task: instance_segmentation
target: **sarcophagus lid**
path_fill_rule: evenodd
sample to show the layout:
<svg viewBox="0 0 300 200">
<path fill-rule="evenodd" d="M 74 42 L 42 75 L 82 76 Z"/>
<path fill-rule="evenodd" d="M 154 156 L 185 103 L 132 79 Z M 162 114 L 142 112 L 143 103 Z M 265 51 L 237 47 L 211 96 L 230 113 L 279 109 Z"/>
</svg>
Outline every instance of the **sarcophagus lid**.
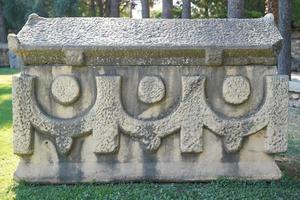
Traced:
<svg viewBox="0 0 300 200">
<path fill-rule="evenodd" d="M 255 19 L 205 19 L 199 20 L 159 19 L 132 19 L 110 18 L 42 18 L 35 14 L 31 14 L 27 22 L 17 36 L 13 35 L 9 36 L 10 44 L 10 48 L 22 55 L 26 64 L 76 64 L 80 65 L 115 64 L 121 65 L 139 63 L 139 57 L 144 57 L 145 64 L 173 64 L 177 63 L 178 57 L 191 58 L 197 58 L 197 64 L 218 65 L 225 64 L 234 65 L 257 64 L 274 64 L 276 53 L 280 45 L 281 37 L 279 32 L 274 24 L 272 14 L 267 15 L 263 18 Z M 81 54 L 82 59 L 74 60 L 70 58 L 78 55 Z M 196 63 L 186 59 L 185 65 Z M 124 58 L 131 58 L 130 60 L 122 59 Z M 173 58 L 176 60 L 169 60 Z"/>
</svg>

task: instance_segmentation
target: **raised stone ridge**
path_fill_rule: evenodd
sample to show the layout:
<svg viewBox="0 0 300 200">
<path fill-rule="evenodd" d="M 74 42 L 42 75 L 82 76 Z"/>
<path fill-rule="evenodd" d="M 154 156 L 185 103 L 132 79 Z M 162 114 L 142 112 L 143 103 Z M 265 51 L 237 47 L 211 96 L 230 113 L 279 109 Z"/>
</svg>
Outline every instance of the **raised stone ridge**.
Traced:
<svg viewBox="0 0 300 200">
<path fill-rule="evenodd" d="M 200 49 L 212 47 L 221 47 L 224 49 L 238 49 L 242 48 L 253 49 L 270 49 L 280 42 L 282 38 L 279 32 L 274 24 L 272 15 L 266 15 L 265 17 L 256 19 L 199 19 L 195 20 L 173 19 L 131 19 L 109 18 L 42 18 L 35 14 L 32 14 L 25 25 L 15 38 L 18 49 L 30 50 L 33 49 L 63 49 L 84 48 L 101 50 L 110 49 L 137 49 L 141 48 L 158 49 Z M 11 46 L 15 43 L 11 41 Z"/>
</svg>

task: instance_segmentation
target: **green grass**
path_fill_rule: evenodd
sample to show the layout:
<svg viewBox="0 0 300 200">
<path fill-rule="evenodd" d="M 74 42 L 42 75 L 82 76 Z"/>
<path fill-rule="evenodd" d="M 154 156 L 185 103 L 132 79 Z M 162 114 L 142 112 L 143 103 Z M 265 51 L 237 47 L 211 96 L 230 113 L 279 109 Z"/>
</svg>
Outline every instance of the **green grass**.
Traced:
<svg viewBox="0 0 300 200">
<path fill-rule="evenodd" d="M 13 169 L 15 169 L 17 162 L 17 157 L 13 155 L 12 148 L 12 122 L 11 99 L 11 77 L 13 73 L 17 73 L 17 70 L 12 70 L 8 68 L 1 68 L 0 71 L 0 199 L 11 198 L 14 194 L 9 191 L 13 184 L 12 177 Z"/>
<path fill-rule="evenodd" d="M 31 199 L 43 200 L 50 199 L 85 199 L 89 200 L 94 199 L 188 199 L 290 199 L 300 199 L 300 173 L 296 171 L 300 166 L 300 109 L 290 109 L 289 142 L 289 149 L 287 153 L 283 154 L 278 157 L 285 174 L 280 181 L 264 182 L 266 181 L 237 181 L 222 179 L 206 183 L 163 184 L 153 183 L 130 183 L 108 184 L 88 184 L 66 185 L 33 185 L 22 183 L 17 183 L 12 180 L 12 175 L 17 165 L 18 159 L 12 152 L 12 123 L 11 100 L 11 74 L 18 72 L 16 70 L 4 69 L 0 69 L 0 167 L 0 199 L 18 199 L 22 200 Z"/>
</svg>

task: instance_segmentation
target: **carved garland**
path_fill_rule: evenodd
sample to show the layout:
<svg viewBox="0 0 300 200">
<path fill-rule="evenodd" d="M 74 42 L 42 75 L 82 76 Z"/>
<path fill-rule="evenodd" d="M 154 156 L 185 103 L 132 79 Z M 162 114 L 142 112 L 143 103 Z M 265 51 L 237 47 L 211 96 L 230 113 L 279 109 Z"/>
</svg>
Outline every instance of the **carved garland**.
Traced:
<svg viewBox="0 0 300 200">
<path fill-rule="evenodd" d="M 45 134 L 49 134 L 55 138 L 58 151 L 63 154 L 67 154 L 71 148 L 73 138 L 85 136 L 92 133 L 94 140 L 94 153 L 112 153 L 117 151 L 119 144 L 119 130 L 132 137 L 136 138 L 143 143 L 147 150 L 154 151 L 158 149 L 162 138 L 167 136 L 180 129 L 180 147 L 182 152 L 198 153 L 203 151 L 203 140 L 202 136 L 203 128 L 207 128 L 217 135 L 222 137 L 226 152 L 237 152 L 241 147 L 243 137 L 253 134 L 266 127 L 267 127 L 265 139 L 265 151 L 268 153 L 274 153 L 286 151 L 287 146 L 287 140 L 286 136 L 288 112 L 286 108 L 288 98 L 287 97 L 288 79 L 284 76 L 265 76 L 265 96 L 264 101 L 256 113 L 240 118 L 224 118 L 217 115 L 210 107 L 206 101 L 205 94 L 205 84 L 206 78 L 203 76 L 182 76 L 182 97 L 179 105 L 172 113 L 162 119 L 152 120 L 144 120 L 134 119 L 125 112 L 122 106 L 120 94 L 121 82 L 121 77 L 117 76 L 96 76 L 97 96 L 95 103 L 91 109 L 81 116 L 70 119 L 57 119 L 46 115 L 39 108 L 34 95 L 34 85 L 35 77 L 27 75 L 13 78 L 13 108 L 14 150 L 16 154 L 21 155 L 32 154 L 33 150 L 33 129 Z"/>
</svg>

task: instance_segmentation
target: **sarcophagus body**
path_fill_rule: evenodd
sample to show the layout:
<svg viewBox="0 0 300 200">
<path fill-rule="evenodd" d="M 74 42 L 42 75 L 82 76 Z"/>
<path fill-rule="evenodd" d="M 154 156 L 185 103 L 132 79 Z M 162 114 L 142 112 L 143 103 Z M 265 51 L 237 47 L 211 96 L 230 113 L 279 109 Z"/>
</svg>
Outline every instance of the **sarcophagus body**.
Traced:
<svg viewBox="0 0 300 200">
<path fill-rule="evenodd" d="M 200 181 L 211 180 L 221 177 L 253 179 L 277 179 L 281 177 L 281 173 L 273 158 L 274 153 L 285 152 L 287 147 L 288 87 L 288 77 L 276 75 L 276 60 L 282 38 L 275 26 L 271 15 L 258 19 L 159 20 L 154 18 L 145 20 L 97 18 L 42 18 L 33 14 L 18 35 L 9 35 L 9 48 L 22 57 L 25 65 L 20 75 L 13 78 L 13 118 L 14 152 L 20 156 L 20 162 L 15 174 L 15 179 L 31 182 L 67 183 L 152 180 L 157 181 Z"/>
</svg>

